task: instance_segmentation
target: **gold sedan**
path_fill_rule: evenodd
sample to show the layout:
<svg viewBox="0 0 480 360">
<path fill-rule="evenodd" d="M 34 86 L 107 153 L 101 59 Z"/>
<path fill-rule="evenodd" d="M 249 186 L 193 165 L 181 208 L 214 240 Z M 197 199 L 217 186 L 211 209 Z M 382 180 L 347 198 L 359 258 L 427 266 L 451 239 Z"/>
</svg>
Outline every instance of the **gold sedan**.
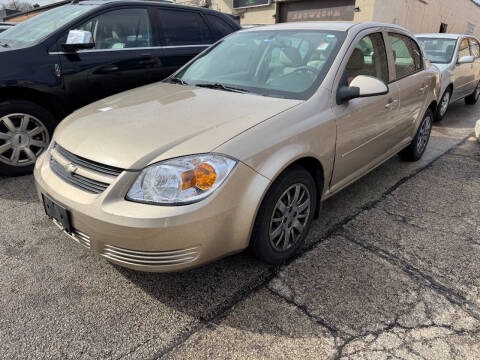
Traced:
<svg viewBox="0 0 480 360">
<path fill-rule="evenodd" d="M 349 185 L 397 153 L 405 160 L 418 161 L 427 146 L 438 97 L 439 73 L 426 61 L 413 35 L 399 26 L 377 23 L 295 23 L 246 29 L 227 37 L 208 49 L 163 82 L 128 91 L 92 104 L 72 114 L 58 126 L 48 150 L 38 161 L 35 168 L 36 185 L 47 215 L 73 239 L 116 264 L 143 271 L 175 271 L 196 266 L 250 247 L 254 254 L 268 263 L 281 263 L 293 256 L 306 237 L 313 219 L 318 216 L 320 202 Z"/>
</svg>

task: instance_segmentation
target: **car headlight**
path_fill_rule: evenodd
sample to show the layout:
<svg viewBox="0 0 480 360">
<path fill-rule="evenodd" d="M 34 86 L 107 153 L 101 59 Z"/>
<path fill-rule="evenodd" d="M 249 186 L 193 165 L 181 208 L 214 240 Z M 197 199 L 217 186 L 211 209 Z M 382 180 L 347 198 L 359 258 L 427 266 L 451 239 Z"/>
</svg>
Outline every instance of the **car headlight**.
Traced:
<svg viewBox="0 0 480 360">
<path fill-rule="evenodd" d="M 126 199 L 131 201 L 156 204 L 175 205 L 186 204 L 199 201 L 205 198 L 215 191 L 227 178 L 235 166 L 237 162 L 230 158 L 217 154 L 201 154 L 182 157 L 163 161 L 149 166 L 142 170 L 142 171 L 127 193 Z"/>
</svg>

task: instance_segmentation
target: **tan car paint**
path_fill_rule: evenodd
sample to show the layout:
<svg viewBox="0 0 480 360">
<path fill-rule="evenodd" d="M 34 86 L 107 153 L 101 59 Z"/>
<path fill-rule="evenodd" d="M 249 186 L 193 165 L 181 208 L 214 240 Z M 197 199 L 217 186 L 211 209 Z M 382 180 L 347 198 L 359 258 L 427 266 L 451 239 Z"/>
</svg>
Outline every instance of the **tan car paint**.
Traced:
<svg viewBox="0 0 480 360">
<path fill-rule="evenodd" d="M 115 263 L 135 269 L 147 271 L 171 271 L 189 268 L 248 247 L 252 227 L 261 202 L 271 184 L 285 168 L 297 160 L 307 158 L 321 164 L 323 179 L 322 199 L 329 197 L 394 155 L 411 141 L 428 106 L 438 100 L 439 77 L 437 69 L 427 68 L 411 79 L 389 83 L 390 92 L 385 95 L 355 99 L 347 104 L 337 105 L 335 100 L 340 77 L 357 42 L 366 34 L 377 31 L 395 31 L 413 36 L 399 27 L 380 24 L 316 23 L 310 24 L 286 24 L 262 27 L 254 30 L 330 28 L 341 30 L 351 29 L 330 70 L 317 92 L 307 101 L 288 100 L 167 84 L 152 85 L 114 96 L 89 106 L 75 113 L 57 128 L 54 140 L 73 153 L 97 162 L 129 169 L 140 169 L 154 162 L 173 157 L 213 151 L 240 160 L 225 184 L 209 197 L 197 203 L 180 206 L 157 206 L 125 201 L 125 195 L 140 171 L 125 171 L 100 195 L 88 194 L 66 183 L 53 173 L 49 166 L 50 150 L 36 163 L 35 176 L 39 194 L 46 193 L 71 211 L 74 228 L 90 237 L 91 248 Z M 164 256 L 172 251 L 188 251 L 194 255 L 192 259 L 173 265 L 139 265 L 110 258 L 111 246 L 138 252 L 165 252 L 157 256 Z M 423 94 L 410 94 L 423 84 L 430 85 Z M 390 65 L 390 78 L 395 80 L 395 72 Z M 388 55 L 391 66 L 392 56 Z"/>
</svg>

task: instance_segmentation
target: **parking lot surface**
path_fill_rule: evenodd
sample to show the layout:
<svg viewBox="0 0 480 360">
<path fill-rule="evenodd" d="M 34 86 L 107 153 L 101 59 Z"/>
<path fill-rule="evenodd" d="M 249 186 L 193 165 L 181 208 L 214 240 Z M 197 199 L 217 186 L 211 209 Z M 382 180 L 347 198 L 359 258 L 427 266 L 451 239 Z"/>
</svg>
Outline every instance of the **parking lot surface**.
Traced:
<svg viewBox="0 0 480 360">
<path fill-rule="evenodd" d="M 468 107 L 458 102 L 451 105 L 446 118 L 433 129 L 431 141 L 422 160 L 416 163 L 401 162 L 397 156 L 324 203 L 320 218 L 316 221 L 301 253 L 291 262 L 281 267 L 266 266 L 245 253 L 239 254 L 187 272 L 170 274 L 148 274 L 123 269 L 91 254 L 65 236 L 45 216 L 35 194 L 32 176 L 0 179 L 0 359 L 116 359 L 199 358 L 384 359 L 480 359 L 480 161 L 480 145 L 469 138 L 480 115 L 480 105 Z"/>
</svg>

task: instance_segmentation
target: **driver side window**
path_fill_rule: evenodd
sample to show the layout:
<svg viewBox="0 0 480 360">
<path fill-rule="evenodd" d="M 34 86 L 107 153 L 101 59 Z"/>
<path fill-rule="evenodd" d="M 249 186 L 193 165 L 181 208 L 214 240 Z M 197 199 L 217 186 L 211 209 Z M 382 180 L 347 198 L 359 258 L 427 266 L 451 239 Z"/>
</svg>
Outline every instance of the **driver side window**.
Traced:
<svg viewBox="0 0 480 360">
<path fill-rule="evenodd" d="M 117 49 L 143 47 L 152 47 L 152 39 L 150 21 L 147 9 L 119 9 L 102 14 L 92 19 L 80 26 L 75 27 L 76 30 L 83 30 L 91 32 L 95 43 L 95 49 Z"/>
<path fill-rule="evenodd" d="M 356 76 L 365 75 L 375 77 L 388 84 L 389 78 L 388 63 L 387 56 L 382 34 L 380 33 L 374 33 L 364 37 L 359 41 L 352 54 L 346 66 L 346 74 L 348 86 Z"/>
</svg>

